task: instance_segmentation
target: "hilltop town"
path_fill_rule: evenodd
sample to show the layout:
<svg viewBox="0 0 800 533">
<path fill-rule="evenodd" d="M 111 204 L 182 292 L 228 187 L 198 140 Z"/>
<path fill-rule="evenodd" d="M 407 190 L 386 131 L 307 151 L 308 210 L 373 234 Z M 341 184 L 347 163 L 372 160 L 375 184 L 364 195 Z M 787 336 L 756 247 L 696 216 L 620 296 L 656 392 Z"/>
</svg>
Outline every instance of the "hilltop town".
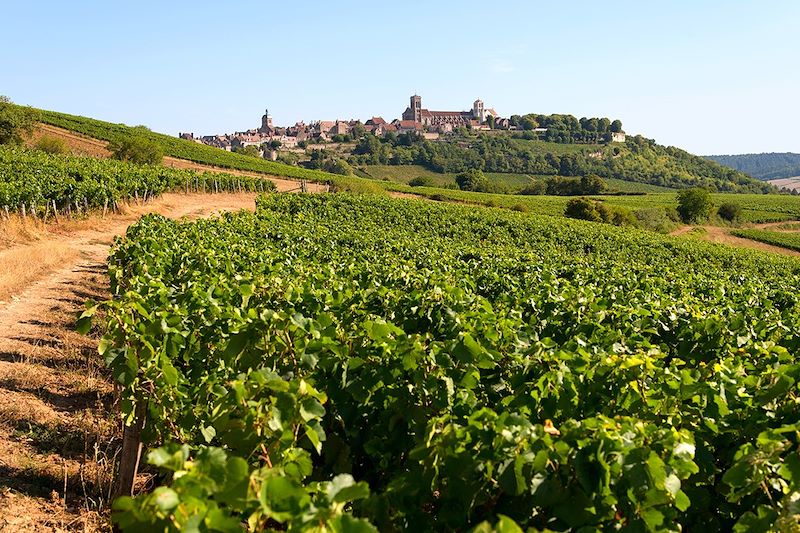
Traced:
<svg viewBox="0 0 800 533">
<path fill-rule="evenodd" d="M 461 128 L 480 131 L 521 129 L 518 116 L 503 118 L 492 108 L 487 108 L 481 99 L 476 99 L 469 111 L 436 111 L 422 108 L 422 97 L 416 94 L 410 97 L 409 105 L 399 118 L 389 121 L 379 116 L 374 116 L 363 122 L 359 120 L 321 120 L 308 123 L 298 122 L 291 126 L 275 126 L 268 109 L 262 117 L 260 127 L 233 133 L 197 137 L 192 133 L 180 133 L 179 137 L 230 151 L 237 151 L 253 145 L 266 155 L 276 156 L 275 150 L 279 147 L 285 149 L 305 148 L 309 144 L 353 140 L 367 133 L 382 137 L 392 134 L 417 133 L 429 140 L 436 140 L 441 136 L 451 134 Z M 611 142 L 625 142 L 625 134 L 620 131 L 612 133 Z M 548 129 L 536 127 L 531 131 L 543 135 Z"/>
</svg>

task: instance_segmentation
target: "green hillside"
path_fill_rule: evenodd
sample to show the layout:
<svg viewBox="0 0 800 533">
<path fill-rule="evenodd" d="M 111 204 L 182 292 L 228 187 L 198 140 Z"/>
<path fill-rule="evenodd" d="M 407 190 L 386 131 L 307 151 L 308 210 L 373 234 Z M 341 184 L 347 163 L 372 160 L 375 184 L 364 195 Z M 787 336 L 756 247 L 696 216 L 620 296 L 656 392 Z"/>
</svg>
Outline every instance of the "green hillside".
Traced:
<svg viewBox="0 0 800 533">
<path fill-rule="evenodd" d="M 762 180 L 769 180 L 800 176 L 800 154 L 794 153 L 762 153 L 760 154 L 722 155 L 706 156 L 709 159 Z"/>
<path fill-rule="evenodd" d="M 357 169 L 357 174 L 361 177 L 406 184 L 415 179 L 420 178 L 426 179 L 432 187 L 455 188 L 455 173 L 443 173 L 435 172 L 421 165 L 366 165 Z M 506 188 L 511 192 L 516 192 L 528 185 L 534 180 L 548 179 L 551 176 L 533 175 L 514 173 L 486 172 L 486 177 L 493 183 Z M 675 190 L 670 188 L 606 177 L 605 182 L 609 192 L 632 193 L 646 193 L 669 192 Z"/>
<path fill-rule="evenodd" d="M 297 179 L 302 179 L 321 182 L 331 182 L 336 176 L 325 172 L 305 169 L 230 152 L 191 141 L 154 132 L 142 127 L 134 127 L 102 121 L 85 117 L 44 110 L 39 110 L 40 120 L 44 123 L 87 135 L 91 137 L 111 142 L 135 135 L 143 136 L 159 145 L 165 155 L 223 168 L 257 172 Z"/>
<path fill-rule="evenodd" d="M 776 192 L 775 188 L 750 176 L 674 147 L 666 147 L 640 136 L 628 137 L 625 143 L 610 143 L 596 144 L 551 142 L 529 137 L 529 133 L 496 132 L 462 132 L 435 140 L 428 140 L 412 133 L 381 139 L 368 135 L 359 140 L 350 158 L 352 165 L 420 165 L 432 171 L 444 174 L 457 173 L 472 169 L 493 173 L 575 177 L 594 175 L 601 177 L 678 189 L 701 186 L 718 192 L 751 193 Z"/>
</svg>

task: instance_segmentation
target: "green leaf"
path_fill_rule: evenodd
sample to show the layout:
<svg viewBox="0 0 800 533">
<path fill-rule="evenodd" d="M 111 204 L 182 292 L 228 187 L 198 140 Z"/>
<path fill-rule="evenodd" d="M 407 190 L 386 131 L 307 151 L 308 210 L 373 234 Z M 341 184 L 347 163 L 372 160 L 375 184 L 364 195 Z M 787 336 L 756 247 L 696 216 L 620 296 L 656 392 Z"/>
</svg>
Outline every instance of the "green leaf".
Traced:
<svg viewBox="0 0 800 533">
<path fill-rule="evenodd" d="M 161 511 L 166 512 L 176 507 L 180 503 L 180 499 L 177 493 L 169 487 L 157 487 L 152 494 L 152 498 L 155 504 Z"/>
<path fill-rule="evenodd" d="M 328 497 L 335 502 L 348 502 L 369 497 L 370 491 L 366 483 L 362 482 L 356 483 L 350 474 L 340 474 L 333 479 L 328 490 Z"/>
<path fill-rule="evenodd" d="M 355 518 L 347 513 L 336 517 L 329 523 L 331 531 L 334 533 L 378 533 L 378 530 L 366 520 L 364 519 Z"/>
<path fill-rule="evenodd" d="M 227 360 L 232 360 L 242 352 L 248 344 L 250 336 L 249 332 L 245 331 L 241 331 L 233 335 L 229 340 L 225 350 L 224 355 Z"/>
</svg>

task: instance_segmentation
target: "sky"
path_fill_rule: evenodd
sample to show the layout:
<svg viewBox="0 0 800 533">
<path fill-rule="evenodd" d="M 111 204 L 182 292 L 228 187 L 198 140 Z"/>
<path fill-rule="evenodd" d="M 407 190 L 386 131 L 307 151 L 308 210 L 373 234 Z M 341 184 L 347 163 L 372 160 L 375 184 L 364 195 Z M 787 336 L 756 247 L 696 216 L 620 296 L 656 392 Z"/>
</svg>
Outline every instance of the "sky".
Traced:
<svg viewBox="0 0 800 533">
<path fill-rule="evenodd" d="M 530 113 L 560 113 L 621 119 L 626 133 L 637 134 L 702 155 L 719 154 L 800 151 L 800 0 L 547 1 L 535 0 L 480 2 L 471 0 L 337 1 L 142 1 L 132 2 L 31 0 L 27 2 L 3 2 L 0 38 L 0 92 L 17 103 L 133 125 L 143 124 L 163 133 L 214 134 L 258 127 L 266 107 L 278 126 L 313 120 L 398 118 L 415 92 L 422 96 L 423 107 L 438 110 L 467 110 L 478 97 L 502 116 Z"/>
</svg>

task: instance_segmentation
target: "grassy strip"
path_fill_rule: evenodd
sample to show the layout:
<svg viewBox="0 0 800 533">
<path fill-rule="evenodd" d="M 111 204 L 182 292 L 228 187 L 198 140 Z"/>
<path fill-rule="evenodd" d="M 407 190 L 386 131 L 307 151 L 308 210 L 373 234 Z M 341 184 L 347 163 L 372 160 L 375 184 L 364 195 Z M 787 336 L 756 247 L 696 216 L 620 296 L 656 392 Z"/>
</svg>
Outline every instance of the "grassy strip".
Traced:
<svg viewBox="0 0 800 533">
<path fill-rule="evenodd" d="M 789 233 L 767 230 L 748 229 L 744 230 L 738 230 L 733 232 L 734 235 L 764 243 L 781 247 L 797 251 L 800 251 L 800 234 L 796 233 Z"/>
</svg>

